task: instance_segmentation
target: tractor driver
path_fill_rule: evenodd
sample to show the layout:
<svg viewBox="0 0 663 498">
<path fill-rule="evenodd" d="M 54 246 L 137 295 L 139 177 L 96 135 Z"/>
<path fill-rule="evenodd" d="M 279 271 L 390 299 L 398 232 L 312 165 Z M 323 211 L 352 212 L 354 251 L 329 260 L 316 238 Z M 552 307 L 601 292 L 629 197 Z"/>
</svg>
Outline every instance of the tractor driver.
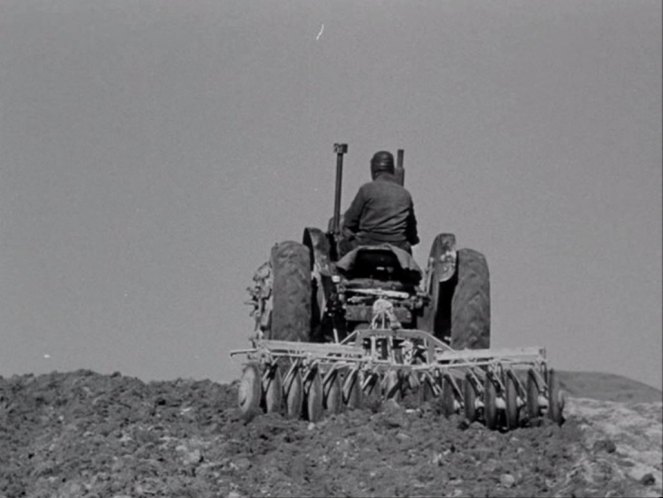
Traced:
<svg viewBox="0 0 663 498">
<path fill-rule="evenodd" d="M 351 249 L 361 245 L 379 245 L 387 243 L 405 250 L 411 254 L 411 246 L 418 244 L 417 224 L 411 195 L 399 182 L 395 175 L 394 158 L 389 151 L 379 151 L 374 154 L 370 164 L 372 181 L 361 186 L 350 206 L 343 216 L 342 233 L 346 248 Z"/>
</svg>

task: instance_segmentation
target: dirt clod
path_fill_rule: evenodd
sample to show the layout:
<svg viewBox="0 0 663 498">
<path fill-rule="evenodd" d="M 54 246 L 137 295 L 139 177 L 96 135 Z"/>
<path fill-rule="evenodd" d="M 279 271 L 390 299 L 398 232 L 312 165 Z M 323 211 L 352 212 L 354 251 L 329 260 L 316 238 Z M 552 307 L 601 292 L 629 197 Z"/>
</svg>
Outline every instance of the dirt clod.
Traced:
<svg viewBox="0 0 663 498">
<path fill-rule="evenodd" d="M 612 440 L 608 439 L 602 439 L 595 442 L 593 448 L 595 452 L 599 452 L 604 451 L 607 453 L 614 453 L 616 450 L 616 445 Z"/>
<path fill-rule="evenodd" d="M 500 476 L 500 481 L 502 485 L 506 488 L 510 488 L 514 486 L 516 480 L 515 479 L 511 474 L 505 473 Z"/>
<path fill-rule="evenodd" d="M 640 480 L 641 484 L 648 486 L 655 484 L 656 480 L 652 473 L 646 473 Z"/>
</svg>

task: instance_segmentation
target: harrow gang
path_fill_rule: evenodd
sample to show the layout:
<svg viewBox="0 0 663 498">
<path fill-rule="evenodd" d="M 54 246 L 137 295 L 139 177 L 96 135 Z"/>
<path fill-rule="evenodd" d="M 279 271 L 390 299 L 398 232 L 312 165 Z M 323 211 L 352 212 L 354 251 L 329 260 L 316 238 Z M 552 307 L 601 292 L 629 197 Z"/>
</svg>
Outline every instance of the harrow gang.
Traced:
<svg viewBox="0 0 663 498">
<path fill-rule="evenodd" d="M 302 418 L 316 423 L 327 413 L 338 413 L 343 410 L 358 408 L 375 400 L 399 399 L 410 393 L 417 393 L 420 401 L 439 398 L 445 415 L 464 413 L 469 422 L 480 421 L 491 429 L 513 429 L 540 417 L 547 416 L 561 425 L 564 400 L 553 370 L 547 368 L 544 349 L 537 348 L 455 350 L 425 331 L 399 328 L 358 329 L 339 343 L 312 343 L 254 338 L 252 348 L 232 351 L 230 356 L 243 358 L 244 367 L 240 387 L 240 408 L 244 417 L 249 419 L 261 412 L 278 412 L 292 418 Z"/>
</svg>

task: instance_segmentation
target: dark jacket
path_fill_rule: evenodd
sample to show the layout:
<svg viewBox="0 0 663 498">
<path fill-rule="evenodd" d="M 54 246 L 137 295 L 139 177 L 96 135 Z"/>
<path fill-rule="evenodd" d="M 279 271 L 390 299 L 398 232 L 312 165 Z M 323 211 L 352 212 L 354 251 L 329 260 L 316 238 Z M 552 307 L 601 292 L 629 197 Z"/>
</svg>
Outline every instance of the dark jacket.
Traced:
<svg viewBox="0 0 663 498">
<path fill-rule="evenodd" d="M 399 246 L 416 245 L 419 241 L 413 203 L 410 193 L 398 183 L 395 177 L 389 174 L 382 174 L 373 181 L 362 185 L 344 216 L 343 223 L 343 232 L 347 235 L 349 231 L 357 238 L 357 242 L 369 245 L 383 243 L 389 243 Z"/>
</svg>

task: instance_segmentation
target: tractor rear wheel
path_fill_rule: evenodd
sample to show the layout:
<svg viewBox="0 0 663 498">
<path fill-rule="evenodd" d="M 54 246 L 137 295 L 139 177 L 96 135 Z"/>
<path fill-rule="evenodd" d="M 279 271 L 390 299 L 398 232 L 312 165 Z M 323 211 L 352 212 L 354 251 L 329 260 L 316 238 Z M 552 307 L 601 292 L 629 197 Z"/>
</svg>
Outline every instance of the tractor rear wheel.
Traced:
<svg viewBox="0 0 663 498">
<path fill-rule="evenodd" d="M 451 317 L 450 344 L 453 349 L 482 349 L 490 347 L 490 295 L 488 266 L 485 257 L 480 253 L 471 249 L 460 249 L 457 253 L 457 266 L 456 283 L 451 301 Z"/>
<path fill-rule="evenodd" d="M 311 275 L 309 250 L 302 244 L 291 241 L 287 241 L 275 245 L 272 249 L 270 260 L 273 278 L 272 289 L 272 307 L 270 324 L 267 338 L 275 340 L 298 341 L 309 341 L 311 330 Z"/>
</svg>

